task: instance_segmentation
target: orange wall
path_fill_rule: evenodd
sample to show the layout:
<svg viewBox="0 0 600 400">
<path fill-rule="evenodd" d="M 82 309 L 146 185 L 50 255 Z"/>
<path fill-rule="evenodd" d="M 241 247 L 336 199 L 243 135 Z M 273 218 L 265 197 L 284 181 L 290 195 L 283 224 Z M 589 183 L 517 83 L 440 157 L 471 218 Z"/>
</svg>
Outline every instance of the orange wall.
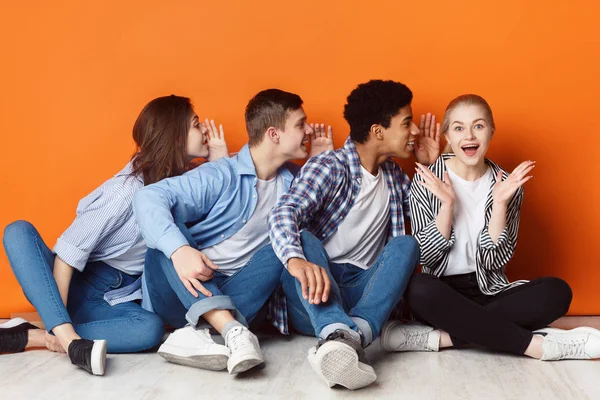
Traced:
<svg viewBox="0 0 600 400">
<path fill-rule="evenodd" d="M 498 129 L 489 155 L 509 170 L 525 159 L 537 160 L 534 179 L 527 184 L 518 249 L 508 273 L 512 279 L 556 275 L 568 280 L 575 291 L 572 314 L 600 314 L 598 238 L 600 226 L 598 173 L 599 127 L 597 105 L 600 41 L 595 21 L 600 8 L 591 1 L 560 2 L 507 0 L 488 2 L 470 0 L 409 2 L 392 0 L 360 2 L 336 1 L 160 1 L 38 1 L 3 3 L 0 7 L 0 109 L 1 227 L 18 218 L 33 221 L 50 246 L 72 220 L 78 200 L 122 167 L 133 150 L 131 127 L 142 106 L 153 97 L 174 93 L 192 97 L 199 116 L 213 118 L 224 124 L 230 149 L 238 150 L 245 141 L 243 110 L 248 99 L 262 88 L 278 87 L 302 94 L 310 120 L 328 122 L 334 126 L 336 147 L 342 145 L 348 130 L 341 113 L 345 97 L 356 84 L 375 77 L 404 81 L 415 92 L 414 113 L 433 111 L 440 116 L 449 99 L 469 91 L 481 94 L 492 104 Z M 0 259 L 0 318 L 12 312 L 30 310 L 2 252 Z"/>
</svg>

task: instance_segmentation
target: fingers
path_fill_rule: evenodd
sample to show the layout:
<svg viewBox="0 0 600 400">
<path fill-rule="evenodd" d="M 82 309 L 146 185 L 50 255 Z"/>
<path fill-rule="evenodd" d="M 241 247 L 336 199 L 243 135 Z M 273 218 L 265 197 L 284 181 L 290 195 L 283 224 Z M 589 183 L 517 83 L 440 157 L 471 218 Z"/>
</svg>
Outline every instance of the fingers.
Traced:
<svg viewBox="0 0 600 400">
<path fill-rule="evenodd" d="M 211 261 L 210 258 L 203 253 L 199 253 L 201 254 L 201 257 L 206 267 L 214 271 L 218 269 L 218 266 Z M 212 276 L 212 271 L 211 274 Z"/>
<path fill-rule="evenodd" d="M 311 123 L 308 125 L 311 127 L 312 133 L 310 135 L 311 145 L 313 141 L 317 136 L 316 135 L 316 129 L 315 124 Z"/>
<path fill-rule="evenodd" d="M 205 296 L 207 297 L 211 297 L 212 295 L 212 293 L 201 284 L 198 280 L 191 278 L 189 280 L 195 289 L 197 290 Z"/>
<path fill-rule="evenodd" d="M 211 123 L 212 135 L 216 138 L 221 138 L 218 130 L 217 129 L 216 125 L 213 119 L 209 122 Z"/>
<path fill-rule="evenodd" d="M 323 291 L 324 287 L 323 278 L 321 271 L 321 267 L 318 266 L 313 264 L 312 267 L 312 273 L 314 274 L 316 283 L 316 287 L 313 294 L 312 300 L 313 304 L 319 304 L 321 301 Z"/>
<path fill-rule="evenodd" d="M 437 144 L 440 144 L 441 138 L 441 133 L 440 135 L 441 127 L 440 123 L 437 123 L 436 126 L 435 138 L 434 138 Z"/>
<path fill-rule="evenodd" d="M 501 170 L 499 170 L 496 177 L 496 182 L 498 183 L 502 181 L 502 178 L 503 174 Z"/>
<path fill-rule="evenodd" d="M 297 276 L 297 278 L 300 282 L 302 291 L 302 295 L 305 300 L 308 300 L 308 290 L 307 279 L 305 274 L 304 271 L 300 271 L 302 272 Z"/>
<path fill-rule="evenodd" d="M 417 162 L 416 172 L 428 183 L 441 182 L 438 177 L 434 175 L 432 171 L 431 172 L 428 168 Z"/>
<path fill-rule="evenodd" d="M 431 136 L 430 134 L 430 130 L 432 122 L 432 118 L 431 113 L 427 113 L 425 120 L 424 131 L 423 133 L 422 131 L 422 135 L 427 137 Z M 433 121 L 435 121 L 435 115 L 433 118 Z"/>
<path fill-rule="evenodd" d="M 332 127 L 330 124 L 328 127 L 327 134 L 327 138 L 329 139 L 333 139 L 333 134 Z"/>
<path fill-rule="evenodd" d="M 323 303 L 327 302 L 331 288 L 331 283 L 329 277 L 326 270 L 324 268 L 320 268 L 320 270 L 323 280 L 323 293 L 321 297 Z"/>
<path fill-rule="evenodd" d="M 197 298 L 198 296 L 197 292 L 194 289 L 191 283 L 186 279 L 181 279 L 183 283 L 186 288 L 192 295 L 193 296 Z"/>
<path fill-rule="evenodd" d="M 423 113 L 420 118 L 419 125 L 419 129 L 421 133 L 424 133 L 425 125 L 425 116 Z"/>
<path fill-rule="evenodd" d="M 221 124 L 219 124 L 219 129 L 220 139 L 224 139 L 224 134 L 223 125 Z"/>
<path fill-rule="evenodd" d="M 450 174 L 446 171 L 444 171 L 444 183 L 449 184 L 447 185 L 451 185 L 451 181 L 449 175 Z"/>
<path fill-rule="evenodd" d="M 312 269 L 306 268 L 304 272 L 308 282 L 308 300 L 310 304 L 313 304 L 314 295 L 316 288 L 316 279 Z"/>
</svg>

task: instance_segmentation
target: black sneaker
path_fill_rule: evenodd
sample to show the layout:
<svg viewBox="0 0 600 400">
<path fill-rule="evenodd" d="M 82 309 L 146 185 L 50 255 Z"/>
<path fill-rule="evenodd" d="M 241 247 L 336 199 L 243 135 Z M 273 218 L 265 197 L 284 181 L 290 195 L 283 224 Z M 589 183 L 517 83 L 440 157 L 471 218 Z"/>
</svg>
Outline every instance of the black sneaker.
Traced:
<svg viewBox="0 0 600 400">
<path fill-rule="evenodd" d="M 104 375 L 105 370 L 106 352 L 106 340 L 96 340 L 78 339 L 73 341 L 69 344 L 68 351 L 68 355 L 72 364 L 81 368 L 94 375 Z"/>
<path fill-rule="evenodd" d="M 317 345 L 309 350 L 308 355 L 308 360 L 313 370 L 324 379 L 330 388 L 337 384 L 353 390 L 367 386 L 376 380 L 376 375 L 373 368 L 369 364 L 360 339 L 355 337 L 347 331 L 339 329 L 330 334 L 325 340 L 320 340 Z"/>
<path fill-rule="evenodd" d="M 14 318 L 4 323 L 0 324 L 0 353 L 15 353 L 24 351 L 28 341 L 28 330 L 33 329 L 40 329 L 22 318 Z"/>
</svg>

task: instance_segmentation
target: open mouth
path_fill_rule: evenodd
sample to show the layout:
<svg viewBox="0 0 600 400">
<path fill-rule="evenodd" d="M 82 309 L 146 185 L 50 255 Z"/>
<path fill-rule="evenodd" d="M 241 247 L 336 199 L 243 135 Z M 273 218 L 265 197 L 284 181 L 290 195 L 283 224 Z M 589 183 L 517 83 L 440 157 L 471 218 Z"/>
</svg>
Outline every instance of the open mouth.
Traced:
<svg viewBox="0 0 600 400">
<path fill-rule="evenodd" d="M 415 143 L 415 141 L 409 141 L 406 146 L 412 148 L 414 147 Z"/>
<path fill-rule="evenodd" d="M 474 156 L 476 154 L 479 147 L 479 145 L 475 144 L 471 144 L 467 145 L 461 146 L 461 148 L 465 154 L 466 155 L 470 157 Z"/>
</svg>

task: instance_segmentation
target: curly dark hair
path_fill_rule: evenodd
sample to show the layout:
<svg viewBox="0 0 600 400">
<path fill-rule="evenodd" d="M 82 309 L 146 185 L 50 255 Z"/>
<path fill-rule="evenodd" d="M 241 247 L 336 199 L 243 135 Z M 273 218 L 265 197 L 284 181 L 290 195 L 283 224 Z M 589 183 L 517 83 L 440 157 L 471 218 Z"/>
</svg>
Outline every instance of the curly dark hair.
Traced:
<svg viewBox="0 0 600 400">
<path fill-rule="evenodd" d="M 363 143 L 367 141 L 372 124 L 379 124 L 385 128 L 389 128 L 392 118 L 397 115 L 400 109 L 410 104 L 412 100 L 412 93 L 410 89 L 402 83 L 389 80 L 372 80 L 368 82 L 360 84 L 353 90 L 347 98 L 347 103 L 344 108 L 344 117 L 350 126 L 350 135 L 352 140 L 356 143 Z"/>
</svg>

